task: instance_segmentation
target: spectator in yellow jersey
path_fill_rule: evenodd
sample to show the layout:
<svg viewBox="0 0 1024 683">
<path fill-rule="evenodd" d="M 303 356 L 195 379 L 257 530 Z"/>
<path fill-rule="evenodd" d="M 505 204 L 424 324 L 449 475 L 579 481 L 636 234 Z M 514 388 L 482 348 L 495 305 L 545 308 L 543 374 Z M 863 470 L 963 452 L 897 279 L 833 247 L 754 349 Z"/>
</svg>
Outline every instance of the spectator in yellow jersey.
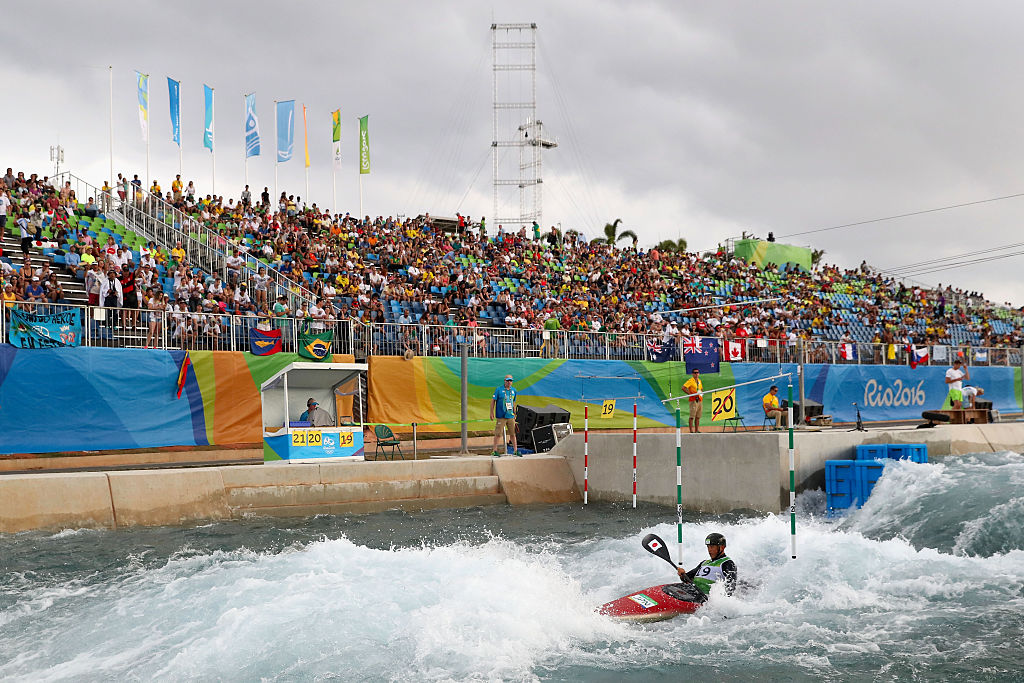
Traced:
<svg viewBox="0 0 1024 683">
<path fill-rule="evenodd" d="M 768 393 L 764 395 L 762 401 L 765 417 L 774 421 L 773 428 L 777 429 L 783 421 L 779 402 L 777 397 L 778 389 L 778 385 L 772 385 Z"/>
</svg>

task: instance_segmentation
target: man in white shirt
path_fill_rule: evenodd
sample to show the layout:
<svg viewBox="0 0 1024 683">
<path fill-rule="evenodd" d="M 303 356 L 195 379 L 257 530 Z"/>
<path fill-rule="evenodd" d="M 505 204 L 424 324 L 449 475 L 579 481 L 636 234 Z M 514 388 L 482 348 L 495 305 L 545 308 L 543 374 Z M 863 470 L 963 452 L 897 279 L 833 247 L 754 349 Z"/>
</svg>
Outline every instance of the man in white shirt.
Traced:
<svg viewBox="0 0 1024 683">
<path fill-rule="evenodd" d="M 976 397 L 984 395 L 984 388 L 973 386 L 965 386 L 962 390 L 963 397 L 962 400 L 967 401 L 969 407 L 973 409 L 975 407 Z"/>
<path fill-rule="evenodd" d="M 245 261 L 239 254 L 239 250 L 234 248 L 233 253 L 234 254 L 226 259 L 226 264 L 228 281 L 230 282 L 238 279 L 242 267 Z"/>
<path fill-rule="evenodd" d="M 949 386 L 948 399 L 953 409 L 958 410 L 962 408 L 963 394 L 963 380 L 970 380 L 969 372 L 961 359 L 955 359 L 951 368 L 946 371 L 945 378 L 945 383 Z"/>
<path fill-rule="evenodd" d="M 6 230 L 7 217 L 11 203 L 6 191 L 0 191 L 0 232 Z"/>
</svg>

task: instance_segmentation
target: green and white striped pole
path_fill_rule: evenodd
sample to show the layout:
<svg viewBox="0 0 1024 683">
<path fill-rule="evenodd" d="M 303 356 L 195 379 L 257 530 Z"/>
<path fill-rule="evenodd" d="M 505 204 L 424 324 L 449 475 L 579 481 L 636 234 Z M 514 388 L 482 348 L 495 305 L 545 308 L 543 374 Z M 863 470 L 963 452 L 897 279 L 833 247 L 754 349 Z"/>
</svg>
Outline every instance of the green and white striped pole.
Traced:
<svg viewBox="0 0 1024 683">
<path fill-rule="evenodd" d="M 677 467 L 677 525 L 678 547 L 678 565 L 682 566 L 683 559 L 682 555 L 683 551 L 682 520 L 682 499 L 681 484 L 682 480 L 681 467 L 681 412 L 678 407 L 675 412 L 676 420 L 676 445 Z"/>
<path fill-rule="evenodd" d="M 790 476 L 790 513 L 791 535 L 791 553 L 792 559 L 796 559 L 796 527 L 795 462 L 794 439 L 793 406 L 793 391 L 792 378 L 790 375 L 788 387 L 787 417 L 788 425 L 788 452 Z"/>
</svg>

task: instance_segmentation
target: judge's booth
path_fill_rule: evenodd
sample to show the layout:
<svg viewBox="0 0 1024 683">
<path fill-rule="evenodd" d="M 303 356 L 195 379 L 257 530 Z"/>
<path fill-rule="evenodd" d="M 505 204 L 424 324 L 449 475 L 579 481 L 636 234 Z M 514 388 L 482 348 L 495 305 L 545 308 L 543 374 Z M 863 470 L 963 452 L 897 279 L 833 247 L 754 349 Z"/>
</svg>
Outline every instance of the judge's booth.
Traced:
<svg viewBox="0 0 1024 683">
<path fill-rule="evenodd" d="M 367 365 L 362 363 L 293 362 L 261 384 L 264 461 L 316 461 L 340 458 L 362 458 L 364 454 L 363 429 L 365 406 L 362 399 Z M 302 420 L 303 413 L 307 411 L 307 401 L 311 398 L 319 404 L 315 413 Z"/>
</svg>

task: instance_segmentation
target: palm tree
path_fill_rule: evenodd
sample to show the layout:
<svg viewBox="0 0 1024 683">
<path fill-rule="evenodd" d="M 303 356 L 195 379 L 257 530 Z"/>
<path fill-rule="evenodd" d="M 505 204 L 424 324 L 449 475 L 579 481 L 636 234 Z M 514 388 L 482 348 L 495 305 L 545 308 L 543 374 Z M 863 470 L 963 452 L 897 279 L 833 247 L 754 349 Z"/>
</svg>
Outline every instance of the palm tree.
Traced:
<svg viewBox="0 0 1024 683">
<path fill-rule="evenodd" d="M 631 239 L 634 244 L 639 240 L 634 231 L 627 230 L 618 233 L 618 227 L 622 220 L 621 218 L 617 218 L 613 223 L 607 223 L 604 227 L 604 237 L 593 238 L 590 243 L 615 245 L 619 241 L 623 239 Z"/>
<path fill-rule="evenodd" d="M 682 253 L 686 251 L 687 247 L 687 240 L 683 238 L 680 238 L 676 240 L 667 239 L 659 243 L 656 248 L 661 252 L 672 253 Z"/>
<path fill-rule="evenodd" d="M 824 249 L 813 249 L 811 256 L 811 262 L 812 266 L 816 266 L 820 265 L 821 259 L 826 252 Z"/>
</svg>

